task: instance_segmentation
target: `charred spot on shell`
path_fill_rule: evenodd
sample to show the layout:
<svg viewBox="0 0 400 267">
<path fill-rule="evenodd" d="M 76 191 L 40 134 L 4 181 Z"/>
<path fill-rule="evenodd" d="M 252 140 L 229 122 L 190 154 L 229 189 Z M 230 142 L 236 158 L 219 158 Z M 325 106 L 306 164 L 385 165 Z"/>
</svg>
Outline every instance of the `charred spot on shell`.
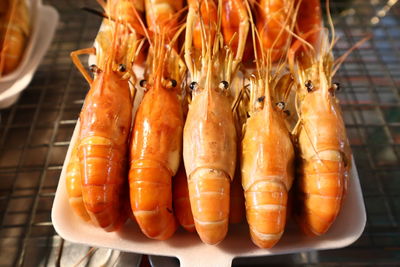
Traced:
<svg viewBox="0 0 400 267">
<path fill-rule="evenodd" d="M 280 110 L 284 110 L 285 108 L 285 103 L 281 101 L 281 102 L 276 103 L 276 105 Z"/>
<path fill-rule="evenodd" d="M 145 87 L 147 85 L 147 81 L 143 79 L 143 81 L 142 79 L 139 83 L 141 87 Z"/>
<path fill-rule="evenodd" d="M 226 81 L 221 81 L 219 84 L 219 88 L 223 90 L 226 89 L 228 89 L 229 85 L 230 84 Z"/>
<path fill-rule="evenodd" d="M 196 82 L 191 82 L 189 86 L 190 90 L 192 90 L 192 91 L 197 89 L 198 87 L 198 83 Z"/>
<path fill-rule="evenodd" d="M 289 117 L 291 114 L 289 110 L 284 110 L 283 112 Z"/>
<path fill-rule="evenodd" d="M 124 64 L 119 64 L 118 67 L 118 71 L 121 72 L 126 72 L 126 65 Z"/>
<path fill-rule="evenodd" d="M 258 98 L 257 97 L 257 101 L 261 103 L 262 102 L 264 101 L 265 97 L 266 96 L 262 96 Z"/>
<path fill-rule="evenodd" d="M 308 92 L 312 92 L 314 88 L 313 84 L 311 80 L 309 80 L 305 83 L 305 87 L 306 87 Z"/>
<path fill-rule="evenodd" d="M 96 73 L 97 74 L 101 72 L 100 68 L 97 67 L 97 65 L 93 64 L 91 65 L 90 65 L 89 69 L 92 73 Z"/>
</svg>

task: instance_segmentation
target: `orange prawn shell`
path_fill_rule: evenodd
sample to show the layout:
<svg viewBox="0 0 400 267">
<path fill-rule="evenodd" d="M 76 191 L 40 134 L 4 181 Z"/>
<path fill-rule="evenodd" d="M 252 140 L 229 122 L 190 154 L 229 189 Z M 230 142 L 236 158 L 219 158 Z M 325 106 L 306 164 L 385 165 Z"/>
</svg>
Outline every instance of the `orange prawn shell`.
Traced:
<svg viewBox="0 0 400 267">
<path fill-rule="evenodd" d="M 106 69 L 95 78 L 88 93 L 80 116 L 81 124 L 79 136 L 80 143 L 79 148 L 79 157 L 81 164 L 82 190 L 85 206 L 93 222 L 110 231 L 118 229 L 127 218 L 125 201 L 127 196 L 127 172 L 126 163 L 128 142 L 128 138 L 130 130 L 132 105 L 128 82 L 121 79 L 120 75 L 110 69 Z"/>
<path fill-rule="evenodd" d="M 131 114 L 132 105 L 129 85 L 127 80 L 122 80 L 120 75 L 112 71 L 106 71 L 100 73 L 97 78 L 95 78 L 86 98 L 84 106 L 80 117 L 81 121 L 80 137 L 83 138 L 93 136 L 98 136 L 110 139 L 115 146 L 124 146 L 128 143 L 127 138 L 129 134 L 132 115 Z"/>
<path fill-rule="evenodd" d="M 180 159 L 180 155 L 182 147 L 183 115 L 179 97 L 175 91 L 164 88 L 158 90 L 154 89 L 150 89 L 145 95 L 138 109 L 134 123 L 132 144 L 131 145 L 131 162 L 140 159 L 147 159 L 154 160 L 168 167 L 168 171 L 174 176 L 178 170 Z"/>
<path fill-rule="evenodd" d="M 215 169 L 222 170 L 228 175 L 230 179 L 233 179 L 236 165 L 236 132 L 233 115 L 230 106 L 230 101 L 228 97 L 219 92 L 215 89 L 211 89 L 207 92 L 201 92 L 193 98 L 189 111 L 184 130 L 184 139 L 192 145 L 184 147 L 184 155 L 186 172 L 190 175 L 198 168 L 205 167 Z"/>
</svg>

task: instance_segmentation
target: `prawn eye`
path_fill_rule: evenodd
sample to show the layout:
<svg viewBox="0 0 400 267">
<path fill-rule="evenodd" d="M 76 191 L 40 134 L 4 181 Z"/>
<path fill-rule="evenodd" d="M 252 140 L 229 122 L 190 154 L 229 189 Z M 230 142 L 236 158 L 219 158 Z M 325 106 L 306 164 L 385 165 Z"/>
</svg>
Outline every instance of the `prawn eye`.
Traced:
<svg viewBox="0 0 400 267">
<path fill-rule="evenodd" d="M 306 87 L 308 92 L 312 92 L 314 87 L 313 88 L 313 84 L 311 80 L 309 80 L 305 83 L 305 87 Z"/>
<path fill-rule="evenodd" d="M 171 87 L 173 87 L 173 88 L 177 86 L 177 81 L 173 79 L 171 79 L 170 82 Z"/>
<path fill-rule="evenodd" d="M 99 73 L 100 71 L 100 69 L 96 66 L 98 65 L 93 64 L 91 66 L 90 64 L 89 70 L 93 73 Z"/>
<path fill-rule="evenodd" d="M 285 103 L 283 102 L 280 102 L 276 103 L 276 105 L 280 110 L 284 110 L 285 106 Z"/>
<path fill-rule="evenodd" d="M 341 86 L 340 83 L 336 83 L 338 82 L 334 83 L 333 84 L 333 89 L 336 91 L 340 91 L 341 90 Z"/>
<path fill-rule="evenodd" d="M 219 85 L 219 88 L 222 89 L 228 89 L 229 85 L 230 84 L 226 81 L 221 81 Z"/>
<path fill-rule="evenodd" d="M 145 87 L 147 83 L 147 81 L 143 79 L 143 80 L 140 81 L 139 84 L 141 87 Z"/>
<path fill-rule="evenodd" d="M 289 110 L 284 110 L 284 113 L 289 117 L 291 114 Z"/>
<path fill-rule="evenodd" d="M 167 79 L 169 80 L 165 80 L 165 87 L 169 89 L 173 88 L 177 86 L 177 84 L 176 80 L 172 79 Z"/>
<path fill-rule="evenodd" d="M 257 98 L 258 103 L 259 102 L 263 102 L 265 98 L 265 96 L 260 96 L 262 97 Z"/>
<path fill-rule="evenodd" d="M 125 72 L 126 70 L 126 65 L 124 64 L 119 64 L 118 69 L 119 72 Z"/>
<path fill-rule="evenodd" d="M 190 89 L 192 90 L 196 90 L 198 87 L 198 83 L 196 82 L 191 82 L 189 86 Z"/>
</svg>

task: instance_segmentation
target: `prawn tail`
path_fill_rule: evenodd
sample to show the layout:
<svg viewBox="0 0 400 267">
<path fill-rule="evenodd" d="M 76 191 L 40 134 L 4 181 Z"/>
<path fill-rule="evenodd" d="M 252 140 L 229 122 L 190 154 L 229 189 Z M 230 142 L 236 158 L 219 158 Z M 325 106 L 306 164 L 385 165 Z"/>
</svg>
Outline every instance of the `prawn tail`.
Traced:
<svg viewBox="0 0 400 267">
<path fill-rule="evenodd" d="M 190 200 L 196 229 L 202 241 L 208 244 L 216 244 L 223 240 L 227 233 L 229 220 L 230 180 L 229 176 L 224 171 L 207 168 L 199 168 L 190 174 L 189 181 L 188 180 Z"/>
<path fill-rule="evenodd" d="M 344 193 L 346 186 L 346 171 L 343 163 L 339 161 L 332 161 L 320 159 L 315 159 L 308 162 L 303 161 L 302 173 L 298 182 L 298 194 L 299 202 L 302 206 L 298 209 L 298 213 L 296 219 L 304 233 L 311 235 L 321 235 L 327 232 L 337 216 L 341 208 Z"/>
<path fill-rule="evenodd" d="M 288 193 L 284 183 L 275 179 L 264 179 L 255 183 L 245 192 L 246 202 L 246 214 L 250 229 L 251 238 L 256 245 L 261 248 L 271 248 L 279 241 L 284 231 L 286 220 Z"/>
<path fill-rule="evenodd" d="M 171 178 L 172 176 L 170 171 L 160 163 L 152 160 L 135 160 L 131 165 L 129 176 L 130 200 L 132 210 L 138 224 L 144 234 L 150 238 L 160 240 L 165 240 L 172 236 L 176 230 L 177 226 L 176 220 L 173 213 L 172 205 Z"/>
<path fill-rule="evenodd" d="M 108 140 L 97 137 L 90 137 L 82 140 L 79 146 L 79 153 L 82 181 L 82 194 L 86 209 L 93 223 L 101 227 L 106 231 L 114 231 L 119 229 L 127 219 L 127 215 L 124 204 L 127 200 L 127 188 L 125 179 L 126 175 L 126 168 L 125 153 L 122 148 L 111 145 Z"/>
</svg>

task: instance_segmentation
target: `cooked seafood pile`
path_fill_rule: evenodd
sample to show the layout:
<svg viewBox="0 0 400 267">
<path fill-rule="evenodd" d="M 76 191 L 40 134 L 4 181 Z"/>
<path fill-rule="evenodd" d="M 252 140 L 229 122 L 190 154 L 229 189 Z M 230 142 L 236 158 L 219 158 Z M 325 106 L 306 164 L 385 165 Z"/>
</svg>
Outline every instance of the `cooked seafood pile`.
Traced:
<svg viewBox="0 0 400 267">
<path fill-rule="evenodd" d="M 16 69 L 21 61 L 28 39 L 30 32 L 30 14 L 25 0 L 2 0 L 0 3 L 0 77 L 9 73 Z"/>
<path fill-rule="evenodd" d="M 335 41 L 333 26 L 328 13 L 328 20 L 331 26 L 332 40 L 328 38 L 329 31 L 323 27 L 320 0 L 189 0 L 186 7 L 184 1 L 150 0 L 97 0 L 103 9 L 104 20 L 96 40 L 96 47 L 71 52 L 72 59 L 90 86 L 80 116 L 79 137 L 69 160 L 66 182 L 70 205 L 82 219 L 108 231 L 117 231 L 130 218 L 137 223 L 144 235 L 152 239 L 163 240 L 170 238 L 180 225 L 189 232 L 196 232 L 204 243 L 217 244 L 225 238 L 230 223 L 247 223 L 253 243 L 261 248 L 272 248 L 284 233 L 287 218 L 291 212 L 304 234 L 321 235 L 327 232 L 340 211 L 349 177 L 351 154 L 338 101 L 335 95 L 340 86 L 331 80 L 344 58 L 334 61 L 331 51 Z M 92 74 L 87 72 L 77 57 L 82 54 L 96 54 L 96 64 L 89 67 Z M 134 100 L 144 93 L 135 115 L 133 111 Z M 143 74 L 136 72 L 137 67 L 144 69 Z"/>
</svg>

